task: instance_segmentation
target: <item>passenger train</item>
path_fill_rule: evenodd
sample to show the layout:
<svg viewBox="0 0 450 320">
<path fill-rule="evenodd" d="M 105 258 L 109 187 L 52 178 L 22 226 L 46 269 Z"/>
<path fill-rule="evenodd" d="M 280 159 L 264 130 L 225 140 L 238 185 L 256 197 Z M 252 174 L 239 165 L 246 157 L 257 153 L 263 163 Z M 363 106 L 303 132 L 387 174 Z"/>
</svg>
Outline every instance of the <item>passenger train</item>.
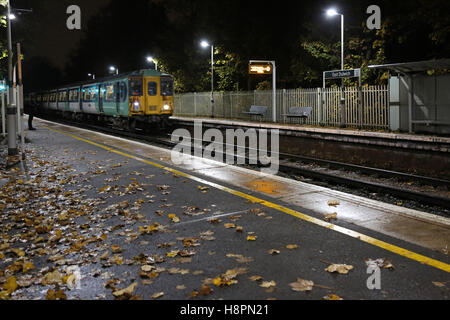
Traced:
<svg viewBox="0 0 450 320">
<path fill-rule="evenodd" d="M 172 76 L 153 70 L 146 69 L 128 73 L 61 87 L 41 92 L 27 94 L 25 98 L 25 112 L 37 115 L 49 115 L 53 117 L 61 117 L 81 122 L 92 121 L 128 130 L 140 129 L 145 130 L 156 126 L 164 127 L 173 113 L 174 107 L 174 82 Z"/>
</svg>

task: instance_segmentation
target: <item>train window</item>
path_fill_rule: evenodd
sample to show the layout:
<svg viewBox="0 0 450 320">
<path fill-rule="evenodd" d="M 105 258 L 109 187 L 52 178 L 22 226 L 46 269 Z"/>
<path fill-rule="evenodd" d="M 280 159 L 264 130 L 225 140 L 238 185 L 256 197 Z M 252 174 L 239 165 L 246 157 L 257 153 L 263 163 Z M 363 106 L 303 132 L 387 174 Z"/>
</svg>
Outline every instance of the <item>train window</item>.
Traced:
<svg viewBox="0 0 450 320">
<path fill-rule="evenodd" d="M 127 86 L 125 82 L 121 82 L 120 85 L 120 100 L 121 102 L 125 102 L 127 98 Z"/>
<path fill-rule="evenodd" d="M 129 84 L 130 97 L 131 96 L 142 96 L 143 91 L 142 84 L 142 79 L 130 79 Z"/>
<path fill-rule="evenodd" d="M 174 92 L 174 87 L 173 80 L 169 78 L 161 78 L 161 96 L 173 96 Z"/>
<path fill-rule="evenodd" d="M 79 90 L 77 89 L 73 89 L 69 91 L 69 101 L 72 102 L 78 102 L 79 92 Z"/>
<path fill-rule="evenodd" d="M 57 95 L 55 91 L 54 93 L 51 93 L 49 97 L 49 102 L 53 102 L 52 103 L 56 102 Z"/>
<path fill-rule="evenodd" d="M 104 91 L 105 89 L 105 101 L 110 102 L 115 102 L 115 96 L 114 85 L 112 84 L 108 84 L 107 86 L 106 84 Z"/>
<path fill-rule="evenodd" d="M 155 82 L 148 82 L 148 95 L 151 96 L 156 96 L 157 94 L 157 83 Z"/>
<path fill-rule="evenodd" d="M 94 102 L 97 98 L 98 91 L 98 87 L 94 86 L 95 87 L 89 87 L 83 88 L 83 101 L 86 102 Z"/>
<path fill-rule="evenodd" d="M 42 100 L 43 102 L 47 102 L 48 100 L 48 94 L 44 94 Z"/>
<path fill-rule="evenodd" d="M 67 91 L 60 91 L 59 94 L 58 101 L 61 102 L 67 102 Z"/>
</svg>

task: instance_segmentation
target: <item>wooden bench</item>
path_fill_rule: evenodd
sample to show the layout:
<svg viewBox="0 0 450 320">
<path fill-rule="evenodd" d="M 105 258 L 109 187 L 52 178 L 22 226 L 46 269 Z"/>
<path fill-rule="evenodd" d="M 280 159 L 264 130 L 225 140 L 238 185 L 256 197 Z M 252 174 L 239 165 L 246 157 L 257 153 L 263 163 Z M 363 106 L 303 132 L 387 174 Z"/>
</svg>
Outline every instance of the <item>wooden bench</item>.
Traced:
<svg viewBox="0 0 450 320">
<path fill-rule="evenodd" d="M 306 119 L 310 118 L 312 113 L 313 109 L 312 107 L 291 107 L 289 110 L 289 114 L 282 115 L 290 119 L 295 118 L 297 118 L 304 119 L 306 123 Z"/>
<path fill-rule="evenodd" d="M 265 118 L 266 112 L 267 114 L 268 107 L 262 106 L 251 106 L 251 108 L 249 112 L 244 112 L 242 113 L 248 115 L 253 116 L 257 116 L 261 117 L 261 121 L 264 116 Z"/>
</svg>

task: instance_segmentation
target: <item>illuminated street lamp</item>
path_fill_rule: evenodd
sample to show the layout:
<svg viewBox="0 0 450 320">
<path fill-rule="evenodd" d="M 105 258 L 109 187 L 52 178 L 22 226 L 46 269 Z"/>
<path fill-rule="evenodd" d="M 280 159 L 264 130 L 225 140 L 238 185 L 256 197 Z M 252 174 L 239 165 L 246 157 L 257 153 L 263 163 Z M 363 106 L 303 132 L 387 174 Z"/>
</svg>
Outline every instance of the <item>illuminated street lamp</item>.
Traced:
<svg viewBox="0 0 450 320">
<path fill-rule="evenodd" d="M 92 77 L 93 80 L 95 80 L 95 74 L 93 74 L 89 73 L 88 76 L 88 77 Z"/>
<path fill-rule="evenodd" d="M 114 73 L 114 71 L 117 76 L 119 73 L 119 69 L 114 66 L 110 66 L 109 70 L 110 70 L 111 73 Z"/>
<path fill-rule="evenodd" d="M 212 114 L 212 118 L 214 118 L 214 108 L 215 104 L 214 97 L 214 45 L 210 45 L 207 41 L 201 41 L 200 45 L 201 45 L 202 48 L 206 48 L 211 47 L 211 94 Z"/>
<path fill-rule="evenodd" d="M 155 65 L 155 69 L 157 72 L 158 68 L 158 64 L 157 62 L 153 57 L 149 56 L 147 58 L 147 62 L 152 63 L 156 64 Z"/>
<path fill-rule="evenodd" d="M 16 18 L 17 17 L 13 14 L 10 14 L 9 17 L 10 20 L 15 20 Z"/>
<path fill-rule="evenodd" d="M 345 70 L 344 53 L 345 46 L 344 39 L 344 14 L 340 13 L 336 10 L 336 9 L 332 8 L 328 10 L 327 11 L 327 15 L 328 17 L 341 16 L 341 70 Z M 341 103 L 341 127 L 345 127 L 345 92 L 344 87 L 345 83 L 343 78 L 342 80 L 342 84 Z"/>
<path fill-rule="evenodd" d="M 336 11 L 336 9 L 330 9 L 328 10 L 327 11 L 327 16 L 329 17 L 333 17 L 338 15 L 341 16 L 341 70 L 343 70 L 345 69 L 344 58 L 344 16 L 343 14 Z"/>
</svg>

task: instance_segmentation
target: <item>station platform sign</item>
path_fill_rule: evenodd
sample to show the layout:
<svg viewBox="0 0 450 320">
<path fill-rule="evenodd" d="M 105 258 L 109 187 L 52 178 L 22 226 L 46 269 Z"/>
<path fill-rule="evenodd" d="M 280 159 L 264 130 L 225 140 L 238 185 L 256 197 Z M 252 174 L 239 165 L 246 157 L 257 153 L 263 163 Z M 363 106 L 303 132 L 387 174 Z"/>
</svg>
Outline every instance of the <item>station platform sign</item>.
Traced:
<svg viewBox="0 0 450 320">
<path fill-rule="evenodd" d="M 361 69 L 354 69 L 352 70 L 344 70 L 328 71 L 324 72 L 324 79 L 327 80 L 336 79 L 355 78 L 359 78 L 361 75 Z"/>
</svg>

